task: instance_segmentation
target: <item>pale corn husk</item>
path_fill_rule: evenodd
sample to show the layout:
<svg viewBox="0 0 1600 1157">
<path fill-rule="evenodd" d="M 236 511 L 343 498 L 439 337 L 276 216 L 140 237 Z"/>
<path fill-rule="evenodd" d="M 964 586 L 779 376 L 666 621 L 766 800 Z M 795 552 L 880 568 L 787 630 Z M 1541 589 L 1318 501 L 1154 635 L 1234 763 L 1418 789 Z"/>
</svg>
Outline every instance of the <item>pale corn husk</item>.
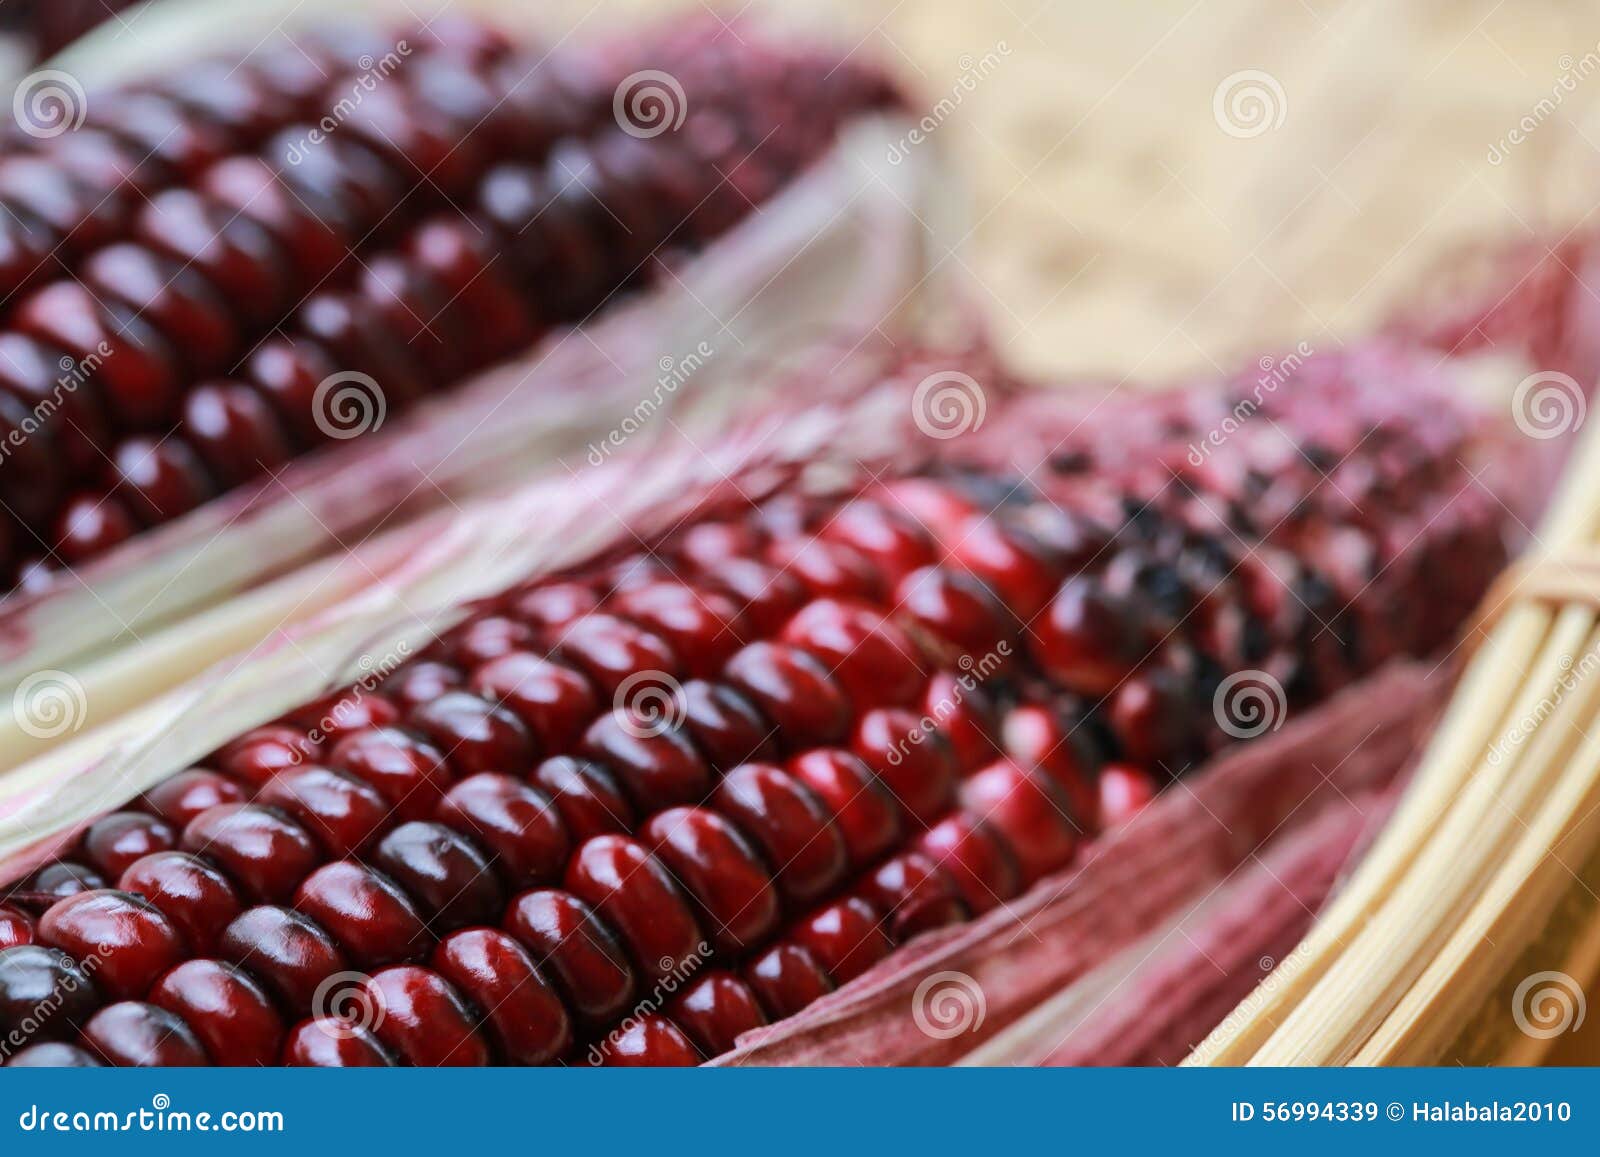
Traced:
<svg viewBox="0 0 1600 1157">
<path fill-rule="evenodd" d="M 711 372 L 714 363 L 780 364 L 796 349 L 822 336 L 844 352 L 903 326 L 929 273 L 928 232 L 944 211 L 933 207 L 930 156 L 890 166 L 886 151 L 900 130 L 890 122 L 868 121 L 848 133 L 831 155 L 658 288 L 362 437 L 295 462 L 274 479 L 229 494 L 85 567 L 38 596 L 0 601 L 0 693 L 8 696 L 37 671 L 67 671 L 81 690 L 82 726 L 95 727 L 291 620 L 315 613 L 381 577 L 390 564 L 381 556 L 353 561 L 352 549 L 379 530 L 505 487 L 540 463 L 559 461 L 574 467 L 610 454 L 608 440 L 661 412 L 663 396 L 708 395 L 699 411 L 713 412 L 716 391 L 760 391 L 772 375 Z M 33 734 L 0 712 L 0 770 L 45 751 L 59 738 Z M 317 584 L 297 588 L 293 600 L 252 592 L 266 580 L 326 556 Z"/>
<path fill-rule="evenodd" d="M 1595 884 L 1600 863 L 1600 743 L 1593 738 L 1600 689 L 1583 658 L 1600 645 L 1592 596 L 1548 603 L 1520 592 L 1539 568 L 1576 594 L 1594 591 L 1592 574 L 1578 561 L 1600 534 L 1600 512 L 1593 499 L 1600 481 L 1600 430 L 1590 428 L 1530 556 L 1485 607 L 1486 623 L 1460 687 L 1393 821 L 1272 990 L 1251 999 L 1192 1055 L 1191 1064 L 1397 1064 L 1532 1062 L 1581 1018 L 1582 988 L 1600 956 Z"/>
</svg>

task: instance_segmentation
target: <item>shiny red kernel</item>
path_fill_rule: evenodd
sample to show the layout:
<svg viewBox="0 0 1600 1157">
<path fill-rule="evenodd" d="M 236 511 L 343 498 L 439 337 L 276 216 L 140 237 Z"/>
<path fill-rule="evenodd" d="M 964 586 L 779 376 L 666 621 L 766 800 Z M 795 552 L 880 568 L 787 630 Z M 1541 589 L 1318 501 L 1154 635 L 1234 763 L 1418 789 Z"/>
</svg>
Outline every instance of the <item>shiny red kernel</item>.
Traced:
<svg viewBox="0 0 1600 1157">
<path fill-rule="evenodd" d="M 1098 784 L 1099 794 L 1099 825 L 1103 830 L 1110 831 L 1129 821 L 1155 797 L 1157 786 L 1152 776 L 1143 769 L 1128 764 L 1112 763 L 1101 768 Z"/>
<path fill-rule="evenodd" d="M 1009 761 L 998 761 L 965 780 L 961 787 L 962 809 L 987 824 L 1013 854 L 1021 870 L 1024 883 L 1029 884 L 1070 861 L 1081 838 L 1069 799 L 1053 782 L 1040 773 L 1031 773 Z"/>
<path fill-rule="evenodd" d="M 669 703 L 656 715 L 642 715 L 620 708 L 600 717 L 587 730 L 580 745 L 581 754 L 609 769 L 632 801 L 638 813 L 646 815 L 663 808 L 702 800 L 713 784 L 712 772 L 690 741 L 674 725 L 674 707 Z"/>
<path fill-rule="evenodd" d="M 702 808 L 675 808 L 656 814 L 642 829 L 639 836 L 692 899 L 714 949 L 720 953 L 739 953 L 760 943 L 776 929 L 782 911 L 772 879 L 751 846 L 733 825 L 716 813 Z"/>
<path fill-rule="evenodd" d="M 155 1005 L 134 1001 L 125 1001 L 102 1008 L 84 1027 L 83 1042 L 107 1064 L 120 1067 L 198 1067 L 208 1065 L 208 1057 L 198 1038 L 180 1018 Z"/>
<path fill-rule="evenodd" d="M 158 977 L 183 959 L 186 949 L 180 932 L 158 908 L 146 900 L 133 894 L 112 890 L 96 890 L 61 899 L 43 914 L 37 928 L 37 942 L 61 950 L 81 961 L 94 960 L 95 986 L 115 999 L 142 998 Z"/>
<path fill-rule="evenodd" d="M 323 1004 L 328 1004 L 330 993 L 324 987 L 331 977 L 348 969 L 346 959 L 324 930 L 305 916 L 281 907 L 263 906 L 250 909 L 233 920 L 220 934 L 217 951 L 220 958 L 243 969 L 272 996 L 282 1012 L 291 1017 L 310 1014 L 321 992 Z"/>
<path fill-rule="evenodd" d="M 889 705 L 905 706 L 915 701 L 925 681 L 922 661 L 911 639 L 898 627 L 869 606 L 832 599 L 819 599 L 807 605 L 785 626 L 780 640 L 801 648 L 818 659 L 858 709 Z"/>
<path fill-rule="evenodd" d="M 894 947 L 882 925 L 882 915 L 870 904 L 858 898 L 846 898 L 822 908 L 800 922 L 793 934 L 793 940 L 811 953 L 836 984 L 845 984 L 888 956 Z"/>
<path fill-rule="evenodd" d="M 948 811 L 954 802 L 959 773 L 955 759 L 936 727 L 928 727 L 932 720 L 902 709 L 884 708 L 866 712 L 857 723 L 850 744 L 853 753 L 877 775 L 884 788 L 900 804 L 914 825 L 926 825 Z"/>
<path fill-rule="evenodd" d="M 703 1059 L 685 1033 L 667 1017 L 659 1013 L 650 1012 L 626 1021 L 621 1031 L 592 1046 L 586 1055 L 590 1063 L 611 1067 L 689 1067 L 699 1065 Z"/>
<path fill-rule="evenodd" d="M 278 1060 L 285 1027 L 266 993 L 243 972 L 226 964 L 203 958 L 190 960 L 167 972 L 150 992 L 149 1002 L 181 1019 L 200 1040 L 213 1065 L 235 1067 L 272 1065 Z"/>
<path fill-rule="evenodd" d="M 452 829 L 439 823 L 410 822 L 392 830 L 379 842 L 370 861 L 401 886 L 435 935 L 442 935 L 465 925 L 494 922 L 504 903 L 504 893 L 486 858 L 476 845 Z"/>
<path fill-rule="evenodd" d="M 930 679 L 922 702 L 922 715 L 935 722 L 938 733 L 945 738 L 955 757 L 961 774 L 967 774 L 993 761 L 1004 753 L 1000 743 L 1000 727 L 998 713 L 988 693 L 977 676 L 970 672 L 937 671 Z"/>
<path fill-rule="evenodd" d="M 490 854 L 492 866 L 511 889 L 520 889 L 550 882 L 558 878 L 572 845 L 556 807 L 548 796 L 518 779 L 484 772 L 459 782 L 446 795 L 436 815 L 439 821 L 466 835 Z"/>
<path fill-rule="evenodd" d="M 862 896 L 885 916 L 887 930 L 895 943 L 902 943 L 920 933 L 962 922 L 968 917 L 968 909 L 954 880 L 931 858 L 919 852 L 913 851 L 895 856 L 877 868 L 862 888 Z"/>
<path fill-rule="evenodd" d="M 0 950 L 33 943 L 35 929 L 33 921 L 24 913 L 14 908 L 0 906 Z"/>
<path fill-rule="evenodd" d="M 765 560 L 798 580 L 812 596 L 822 598 L 856 599 L 872 602 L 879 602 L 887 594 L 883 580 L 864 556 L 848 546 L 808 536 L 779 538 L 769 545 L 765 553 Z"/>
<path fill-rule="evenodd" d="M 746 764 L 732 770 L 714 792 L 710 804 L 763 853 L 766 863 L 773 868 L 780 892 L 793 903 L 808 903 L 822 896 L 842 880 L 850 864 L 844 839 L 822 803 L 797 779 L 776 765 Z"/>
<path fill-rule="evenodd" d="M 221 804 L 201 814 L 184 829 L 180 847 L 217 865 L 252 901 L 266 903 L 286 901 L 321 859 L 316 845 L 305 829 L 278 811 L 255 804 Z"/>
<path fill-rule="evenodd" d="M 1007 525 L 991 515 L 971 518 L 962 526 L 950 548 L 953 566 L 970 571 L 988 587 L 1005 607 L 1023 623 L 1029 622 L 1050 602 L 1062 577 L 1061 571 L 1045 550 L 1021 529 Z"/>
<path fill-rule="evenodd" d="M 861 869 L 874 862 L 898 844 L 905 827 L 901 807 L 877 777 L 859 758 L 844 750 L 819 747 L 789 760 L 788 770 L 821 800 L 830 813 L 845 842 L 852 866 Z"/>
<path fill-rule="evenodd" d="M 314 871 L 299 888 L 294 899 L 294 909 L 310 918 L 333 938 L 353 965 L 364 970 L 423 958 L 433 941 L 412 903 L 394 883 L 365 866 L 349 861 L 334 861 Z"/>
<path fill-rule="evenodd" d="M 724 771 L 741 763 L 770 760 L 776 754 L 775 729 L 745 697 L 724 684 L 692 679 L 683 685 L 678 700 L 683 730 L 704 756 L 714 772 Z"/>
<path fill-rule="evenodd" d="M 1084 832 L 1092 831 L 1098 807 L 1092 782 L 1092 756 L 1074 721 L 1060 712 L 1044 706 L 1023 704 L 1013 708 L 1002 721 L 1000 734 L 1007 756 L 1022 767 L 1039 771 L 1059 787 L 1071 802 L 1074 824 Z"/>
<path fill-rule="evenodd" d="M 488 771 L 521 776 L 531 771 L 539 757 L 533 738 L 513 714 L 478 696 L 462 691 L 450 691 L 429 703 L 415 707 L 408 713 L 407 722 L 443 753 L 447 764 L 460 777 Z"/>
<path fill-rule="evenodd" d="M 751 701 L 760 712 L 776 726 L 781 743 L 792 749 L 823 745 L 840 740 L 848 730 L 852 711 L 843 691 L 816 659 L 796 647 L 759 641 L 744 648 L 729 661 L 724 678 Z"/>
<path fill-rule="evenodd" d="M 294 1067 L 388 1067 L 395 1063 L 381 1043 L 367 1029 L 335 1017 L 318 1017 L 299 1023 L 289 1034 L 282 1052 L 282 1065 Z"/>
<path fill-rule="evenodd" d="M 365 987 L 374 1012 L 372 1029 L 377 1037 L 407 1064 L 415 1067 L 464 1066 L 483 1066 L 491 1062 L 487 1044 L 475 1029 L 474 1016 L 459 993 L 437 973 L 419 966 L 405 965 L 382 970 L 370 978 Z"/>
<path fill-rule="evenodd" d="M 673 581 L 654 581 L 620 593 L 607 606 L 611 612 L 633 621 L 662 638 L 683 661 L 685 672 L 693 677 L 714 675 L 744 642 L 744 627 L 735 605 L 727 596 L 708 590 L 701 590 Z"/>
<path fill-rule="evenodd" d="M 543 978 L 525 950 L 511 937 L 495 929 L 476 928 L 458 931 L 440 943 L 431 960 L 433 968 L 484 1014 L 480 1031 L 489 1037 L 501 1059 L 520 1066 L 548 1064 L 566 1053 L 573 1040 L 569 1017 L 557 994 Z"/>
<path fill-rule="evenodd" d="M 592 907 L 603 921 L 614 930 L 642 976 L 656 980 L 699 966 L 709 950 L 690 906 L 664 867 L 641 844 L 620 835 L 606 835 L 593 838 L 576 850 L 564 879 L 567 890 Z"/>
<path fill-rule="evenodd" d="M 667 1014 L 683 1030 L 703 1056 L 711 1058 L 733 1050 L 739 1035 L 765 1025 L 767 1018 L 752 988 L 734 973 L 719 970 L 709 972 L 698 978 L 668 1005 Z"/>
<path fill-rule="evenodd" d="M 796 944 L 785 943 L 772 947 L 745 966 L 743 975 L 770 1018 L 780 1020 L 799 1012 L 834 989 L 834 982 L 809 950 Z"/>
<path fill-rule="evenodd" d="M 760 639 L 774 634 L 807 602 L 808 590 L 796 575 L 747 558 L 728 558 L 705 566 L 698 577 L 708 586 L 729 596 L 751 636 Z"/>
<path fill-rule="evenodd" d="M 896 587 L 890 602 L 899 617 L 909 621 L 946 663 L 963 663 L 968 668 L 987 662 L 998 669 L 1004 667 L 1021 649 L 1019 634 L 1022 624 L 996 601 L 991 591 L 976 577 L 946 566 L 930 566 L 908 573 Z"/>
<path fill-rule="evenodd" d="M 131 864 L 116 884 L 120 890 L 141 896 L 163 912 L 181 934 L 191 953 L 199 954 L 211 952 L 222 931 L 240 913 L 242 906 L 234 887 L 225 876 L 210 864 L 185 852 L 172 851 L 155 853 Z"/>
<path fill-rule="evenodd" d="M 347 773 L 376 790 L 393 811 L 395 819 L 403 821 L 431 818 L 451 780 L 441 753 L 419 737 L 398 728 L 381 727 L 348 735 L 337 742 L 327 756 L 326 764 Z"/>
<path fill-rule="evenodd" d="M 918 848 L 943 869 L 957 887 L 969 909 L 975 914 L 980 914 L 1013 897 L 1021 890 L 1021 873 L 1011 852 L 982 823 L 970 816 L 958 814 L 947 818 L 928 830 L 918 841 Z"/>
<path fill-rule="evenodd" d="M 675 679 L 681 672 L 679 659 L 666 642 L 658 636 L 616 616 L 598 613 L 581 616 L 552 633 L 552 641 L 562 658 L 587 675 L 604 701 L 614 701 L 619 691 L 631 677 L 657 672 Z"/>
<path fill-rule="evenodd" d="M 560 814 L 563 825 L 576 845 L 596 835 L 632 832 L 635 820 L 632 807 L 613 775 L 598 763 L 566 756 L 559 756 L 542 762 L 529 781 L 549 796 Z"/>
<path fill-rule="evenodd" d="M 145 806 L 152 812 L 180 830 L 199 814 L 219 804 L 243 802 L 247 794 L 236 780 L 206 768 L 192 768 L 171 775 L 146 791 L 142 799 Z"/>
<path fill-rule="evenodd" d="M 1030 624 L 1028 635 L 1031 653 L 1041 669 L 1056 685 L 1096 699 L 1110 694 L 1138 660 L 1137 645 L 1140 635 L 1125 604 L 1103 591 L 1093 579 L 1080 576 L 1065 581 L 1048 604 L 1048 609 Z"/>
<path fill-rule="evenodd" d="M 259 792 L 255 802 L 278 809 L 298 822 L 329 855 L 343 857 L 364 849 L 392 814 L 389 805 L 374 789 L 350 775 L 321 766 L 306 766 L 277 775 Z"/>
<path fill-rule="evenodd" d="M 84 855 L 90 864 L 109 879 L 118 878 L 133 863 L 147 855 L 172 849 L 177 843 L 177 833 L 169 824 L 154 816 L 140 812 L 113 812 L 94 822 L 85 832 L 82 843 Z"/>
<path fill-rule="evenodd" d="M 221 748 L 213 761 L 220 770 L 255 788 L 263 786 L 281 771 L 316 761 L 318 747 L 302 730 L 278 725 L 267 725 L 245 733 Z"/>
<path fill-rule="evenodd" d="M 858 499 L 847 503 L 834 512 L 818 533 L 820 537 L 849 547 L 870 561 L 891 585 L 907 574 L 936 560 L 937 549 L 929 535 L 912 519 L 883 503 L 865 499 Z"/>
<path fill-rule="evenodd" d="M 512 902 L 504 922 L 505 930 L 521 943 L 558 988 L 567 1006 L 592 1027 L 609 1023 L 625 1011 L 637 990 L 634 972 L 612 934 L 585 903 L 568 893 L 550 889 L 524 893 Z"/>
<path fill-rule="evenodd" d="M 574 669 L 524 651 L 513 651 L 479 666 L 471 678 L 470 690 L 510 711 L 532 732 L 546 753 L 570 754 L 586 726 L 600 713 L 600 704 L 587 678 Z"/>
<path fill-rule="evenodd" d="M 410 663 L 394 673 L 382 686 L 386 696 L 404 711 L 412 709 L 433 701 L 449 691 L 462 688 L 466 683 L 465 675 L 455 666 L 437 661 L 423 660 Z M 502 697 L 473 688 L 492 702 L 499 702 Z"/>
</svg>

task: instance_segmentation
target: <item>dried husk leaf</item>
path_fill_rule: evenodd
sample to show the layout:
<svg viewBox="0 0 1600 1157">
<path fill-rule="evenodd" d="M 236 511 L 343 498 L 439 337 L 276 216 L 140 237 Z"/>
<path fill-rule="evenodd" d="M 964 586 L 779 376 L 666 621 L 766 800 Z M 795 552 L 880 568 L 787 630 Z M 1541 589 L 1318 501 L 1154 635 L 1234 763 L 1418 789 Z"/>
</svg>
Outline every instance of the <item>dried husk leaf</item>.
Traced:
<svg viewBox="0 0 1600 1157">
<path fill-rule="evenodd" d="M 1312 822 L 1275 840 L 1210 897 L 1071 986 L 979 1050 L 963 1059 L 962 1064 L 1125 1065 L 1170 1065 L 1178 1063 L 1236 1004 L 1277 967 L 1291 967 L 1294 950 L 1364 837 L 1386 819 L 1396 791 L 1392 786 L 1380 792 L 1356 795 L 1324 808 Z"/>
</svg>

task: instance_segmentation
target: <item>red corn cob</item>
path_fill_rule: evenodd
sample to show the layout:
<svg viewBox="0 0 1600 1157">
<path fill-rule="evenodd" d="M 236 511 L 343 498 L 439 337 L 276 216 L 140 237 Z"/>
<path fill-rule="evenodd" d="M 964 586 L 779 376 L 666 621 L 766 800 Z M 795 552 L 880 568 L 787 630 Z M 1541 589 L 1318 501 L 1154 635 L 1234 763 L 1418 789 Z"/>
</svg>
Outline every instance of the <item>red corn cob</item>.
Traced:
<svg viewBox="0 0 1600 1157">
<path fill-rule="evenodd" d="M 85 241 L 68 277 L 21 294 L 0 337 L 0 435 L 35 421 L 14 466 L 0 460 L 0 498 L 17 523 L 0 549 L 19 581 L 44 567 L 79 564 L 321 443 L 362 432 L 386 415 L 497 361 L 552 327 L 581 320 L 620 292 L 647 281 L 659 261 L 711 241 L 817 157 L 845 120 L 888 99 L 886 86 L 854 66 L 814 53 L 679 35 L 622 59 L 542 64 L 466 24 L 434 33 L 434 50 L 409 56 L 327 130 L 295 120 L 352 83 L 348 72 L 263 112 L 223 80 L 211 118 L 186 108 L 187 121 L 215 128 L 221 144 L 186 158 L 179 186 L 137 185 L 124 217 L 91 234 L 63 207 L 61 225 Z M 613 122 L 613 94 L 623 73 L 643 63 L 670 69 L 684 87 L 684 124 L 663 134 Z M 58 157 L 25 158 L 40 180 L 68 181 Z M 356 374 L 355 393 L 327 392 Z"/>
<path fill-rule="evenodd" d="M 246 734 L 88 830 L 74 859 L 47 864 L 12 893 L 11 937 L 32 942 L 0 952 L 0 1023 L 33 992 L 70 979 L 84 945 L 111 942 L 88 991 L 41 1039 L 76 1040 L 108 1063 L 184 1061 L 229 1041 L 216 1063 L 695 1063 L 867 972 L 914 936 L 999 906 L 1073 861 L 1085 843 L 1222 744 L 1270 730 L 1226 698 L 1240 673 L 1277 690 L 1274 714 L 1311 707 L 1396 654 L 1424 655 L 1444 643 L 1505 560 L 1509 514 L 1473 472 L 1509 456 L 1494 434 L 1388 354 L 1316 359 L 1226 439 L 1209 439 L 1251 384 L 1121 405 L 1101 429 L 1047 394 L 1006 404 L 979 441 L 957 444 L 934 467 L 841 496 L 779 496 L 746 513 L 705 516 L 648 547 L 503 592 L 376 687 L 353 686 Z M 148 1043 L 183 1022 L 171 1050 Z M 346 1002 L 330 995 L 356 969 Z M 82 1059 L 57 1050 L 27 1063 Z M 1421 576 L 1456 575 L 1445 590 Z"/>
<path fill-rule="evenodd" d="M 9 259 L 0 270 L 0 301 L 9 307 L 17 290 L 41 278 L 78 271 L 81 258 L 98 246 L 128 233 L 143 201 L 161 190 L 193 182 L 224 156 L 253 153 L 274 134 L 330 114 L 363 74 L 384 79 L 414 58 L 434 57 L 429 66 L 459 53 L 460 43 L 443 44 L 429 29 L 350 26 L 334 32 L 311 31 L 293 43 L 281 39 L 261 45 L 244 58 L 219 57 L 197 61 L 172 74 L 119 89 L 76 91 L 59 81 L 50 89 L 50 74 L 23 80 L 19 115 L 2 129 L 6 159 L 0 163 L 0 193 Z M 472 44 L 485 33 L 460 28 L 453 34 Z"/>
</svg>

